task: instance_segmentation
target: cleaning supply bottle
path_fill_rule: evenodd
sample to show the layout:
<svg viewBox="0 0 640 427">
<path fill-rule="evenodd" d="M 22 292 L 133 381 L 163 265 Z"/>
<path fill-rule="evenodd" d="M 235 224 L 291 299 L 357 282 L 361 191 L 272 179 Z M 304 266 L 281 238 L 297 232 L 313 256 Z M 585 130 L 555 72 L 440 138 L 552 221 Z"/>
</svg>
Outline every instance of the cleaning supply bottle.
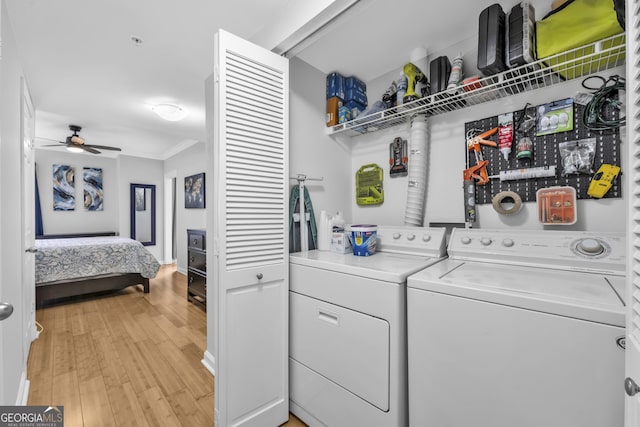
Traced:
<svg viewBox="0 0 640 427">
<path fill-rule="evenodd" d="M 450 90 L 454 89 L 458 86 L 462 79 L 462 66 L 463 60 L 462 53 L 458 53 L 458 55 L 454 59 L 452 65 L 450 76 L 448 82 L 447 89 Z"/>
<path fill-rule="evenodd" d="M 331 232 L 340 232 L 344 231 L 345 222 L 340 211 L 338 211 L 332 218 L 330 222 L 331 224 Z"/>
<path fill-rule="evenodd" d="M 328 215 L 325 210 L 321 210 L 320 215 L 320 219 L 318 223 L 317 229 L 318 239 L 318 250 L 326 251 L 330 250 L 331 230 L 329 226 L 330 222 L 331 215 Z"/>
<path fill-rule="evenodd" d="M 396 105 L 400 105 L 404 103 L 403 99 L 407 89 L 408 81 L 407 76 L 403 73 L 405 72 L 401 72 L 401 76 L 398 78 L 397 82 Z"/>
</svg>

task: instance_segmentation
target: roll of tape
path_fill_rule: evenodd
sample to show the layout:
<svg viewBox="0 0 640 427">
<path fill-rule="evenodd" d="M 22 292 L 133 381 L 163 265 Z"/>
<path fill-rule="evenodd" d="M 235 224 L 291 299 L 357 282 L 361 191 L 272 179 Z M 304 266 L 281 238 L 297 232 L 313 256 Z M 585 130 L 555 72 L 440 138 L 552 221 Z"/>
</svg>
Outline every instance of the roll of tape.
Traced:
<svg viewBox="0 0 640 427">
<path fill-rule="evenodd" d="M 522 200 L 520 196 L 516 193 L 512 191 L 503 191 L 493 196 L 492 203 L 494 210 L 500 214 L 507 215 L 511 215 L 517 213 L 521 210 L 522 206 Z M 513 206 L 508 209 L 502 208 L 502 203 L 505 199 L 509 199 L 513 200 Z"/>
</svg>

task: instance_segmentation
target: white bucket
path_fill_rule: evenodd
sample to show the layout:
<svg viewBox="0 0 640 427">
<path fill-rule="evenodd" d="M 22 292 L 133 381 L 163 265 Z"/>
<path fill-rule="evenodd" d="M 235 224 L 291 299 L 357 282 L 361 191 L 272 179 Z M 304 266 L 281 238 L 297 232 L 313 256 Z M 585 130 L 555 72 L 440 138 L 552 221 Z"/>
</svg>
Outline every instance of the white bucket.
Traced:
<svg viewBox="0 0 640 427">
<path fill-rule="evenodd" d="M 351 225 L 351 241 L 354 255 L 359 256 L 369 256 L 375 254 L 377 235 L 377 225 Z"/>
</svg>

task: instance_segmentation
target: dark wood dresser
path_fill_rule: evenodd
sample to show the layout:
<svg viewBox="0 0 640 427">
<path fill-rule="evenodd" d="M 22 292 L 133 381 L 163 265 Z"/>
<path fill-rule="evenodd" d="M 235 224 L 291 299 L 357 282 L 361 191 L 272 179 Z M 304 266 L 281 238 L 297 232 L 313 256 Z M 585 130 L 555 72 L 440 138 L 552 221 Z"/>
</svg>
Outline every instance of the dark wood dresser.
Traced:
<svg viewBox="0 0 640 427">
<path fill-rule="evenodd" d="M 187 229 L 188 241 L 188 290 L 187 294 L 188 300 L 206 310 L 206 230 L 192 229 Z"/>
</svg>

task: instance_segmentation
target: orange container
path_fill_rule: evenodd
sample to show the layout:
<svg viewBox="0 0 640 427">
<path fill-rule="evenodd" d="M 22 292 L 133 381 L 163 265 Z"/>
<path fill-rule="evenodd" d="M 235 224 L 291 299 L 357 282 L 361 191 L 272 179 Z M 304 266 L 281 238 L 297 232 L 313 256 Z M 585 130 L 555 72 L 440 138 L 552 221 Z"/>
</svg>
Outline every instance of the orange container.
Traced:
<svg viewBox="0 0 640 427">
<path fill-rule="evenodd" d="M 337 97 L 332 97 L 327 99 L 326 120 L 326 126 L 333 126 L 338 124 L 338 114 L 339 108 L 343 106 L 343 102 L 341 98 Z"/>
<path fill-rule="evenodd" d="M 575 188 L 568 186 L 558 186 L 539 189 L 536 193 L 537 204 L 540 223 L 547 225 L 570 225 L 575 224 L 577 220 L 576 199 L 576 192 Z"/>
</svg>

